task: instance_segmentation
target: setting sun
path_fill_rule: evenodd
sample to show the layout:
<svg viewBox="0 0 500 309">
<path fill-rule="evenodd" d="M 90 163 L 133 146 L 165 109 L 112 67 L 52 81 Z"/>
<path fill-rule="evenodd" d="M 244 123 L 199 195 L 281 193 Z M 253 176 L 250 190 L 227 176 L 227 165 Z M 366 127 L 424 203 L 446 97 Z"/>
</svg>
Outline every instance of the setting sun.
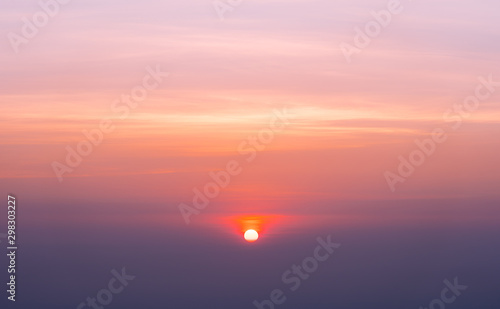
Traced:
<svg viewBox="0 0 500 309">
<path fill-rule="evenodd" d="M 249 242 L 253 242 L 257 240 L 259 236 L 257 232 L 251 228 L 244 233 L 244 238 Z"/>
</svg>

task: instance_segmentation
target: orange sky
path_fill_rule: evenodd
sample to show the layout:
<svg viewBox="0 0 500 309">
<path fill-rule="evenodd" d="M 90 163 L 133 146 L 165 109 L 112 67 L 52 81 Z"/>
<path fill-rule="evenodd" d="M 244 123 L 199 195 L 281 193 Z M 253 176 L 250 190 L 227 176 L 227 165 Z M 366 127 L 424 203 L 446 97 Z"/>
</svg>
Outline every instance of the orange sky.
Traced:
<svg viewBox="0 0 500 309">
<path fill-rule="evenodd" d="M 479 75 L 499 80 L 497 28 L 488 27 L 494 22 L 486 5 L 478 7 L 463 19 L 452 18 L 470 10 L 471 4 L 454 4 L 447 17 L 441 13 L 448 8 L 447 1 L 437 2 L 435 12 L 424 11 L 424 4 L 412 3 L 349 65 L 339 49 L 339 42 L 352 40 L 353 28 L 370 20 L 370 10 L 383 9 L 386 1 L 359 1 L 367 10 L 351 7 L 348 1 L 320 2 L 324 9 L 316 10 L 305 1 L 293 1 L 286 12 L 278 10 L 278 1 L 268 1 L 268 11 L 258 17 L 253 13 L 262 2 L 247 3 L 234 12 L 234 20 L 219 21 L 209 4 L 204 8 L 193 0 L 180 4 L 170 1 L 150 3 L 157 12 L 143 19 L 143 5 L 124 3 L 118 16 L 111 5 L 102 7 L 102 15 L 88 19 L 96 3 L 72 3 L 17 55 L 4 39 L 0 50 L 1 73 L 0 98 L 1 182 L 6 183 L 37 184 L 37 196 L 48 199 L 57 194 L 68 197 L 84 197 L 87 191 L 106 199 L 126 200 L 144 195 L 146 200 L 158 203 L 168 200 L 168 207 L 175 210 L 179 203 L 190 201 L 193 188 L 210 181 L 208 172 L 223 169 L 229 160 L 244 160 L 237 147 L 244 141 L 268 126 L 274 110 L 288 109 L 294 118 L 251 163 L 243 165 L 243 172 L 216 198 L 229 214 L 234 210 L 224 205 L 228 201 L 245 211 L 247 200 L 260 200 L 258 211 L 282 211 L 290 200 L 310 200 L 373 199 L 486 196 L 498 197 L 500 167 L 498 163 L 500 123 L 500 96 L 495 92 L 455 131 L 443 119 L 443 113 L 474 93 Z M 415 148 L 414 139 L 427 139 L 435 128 L 444 128 L 450 136 L 415 173 L 392 194 L 384 177 L 384 171 L 397 171 L 400 155 L 407 157 Z M 111 117 L 116 127 L 60 184 L 51 166 L 54 161 L 64 163 L 67 146 L 74 147 L 84 138 L 82 131 L 98 128 L 100 120 Z M 147 66 L 160 67 L 171 74 L 121 121 L 111 109 L 112 102 L 142 82 Z M 9 4 L 3 4 L 2 25 L 9 31 L 19 31 L 20 15 L 37 10 L 35 5 L 22 11 Z M 489 32 L 492 39 L 477 38 L 477 32 Z"/>
</svg>

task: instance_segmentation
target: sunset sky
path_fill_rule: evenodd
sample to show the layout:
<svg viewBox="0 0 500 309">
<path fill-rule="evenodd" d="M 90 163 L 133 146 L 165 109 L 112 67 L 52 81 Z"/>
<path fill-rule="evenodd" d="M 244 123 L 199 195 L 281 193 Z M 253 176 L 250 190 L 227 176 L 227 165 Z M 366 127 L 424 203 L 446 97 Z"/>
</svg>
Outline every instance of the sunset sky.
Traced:
<svg viewBox="0 0 500 309">
<path fill-rule="evenodd" d="M 287 302 L 275 308 L 416 308 L 426 305 L 440 294 L 444 279 L 462 278 L 469 289 L 453 303 L 453 308 L 497 308 L 500 304 L 499 231 L 500 203 L 500 7 L 497 1 L 400 1 L 400 11 L 348 62 L 341 44 L 355 45 L 356 37 L 391 1 L 365 0 L 243 0 L 220 18 L 212 1 L 172 0 L 119 1 L 75 0 L 56 5 L 58 9 L 27 43 L 12 44 L 12 33 L 22 36 L 25 21 L 41 11 L 38 1 L 4 1 L 0 5 L 0 155 L 0 187 L 3 195 L 15 194 L 19 201 L 20 279 L 18 308 L 76 308 L 81 301 L 106 286 L 110 270 L 125 267 L 138 276 L 108 308 L 256 308 L 251 302 L 269 298 L 269 292 L 282 286 L 281 273 L 313 252 L 317 237 L 331 236 L 339 243 L 338 258 L 326 261 L 297 292 L 287 291 Z M 202 210 L 193 206 L 193 196 L 214 180 L 211 175 L 227 170 L 228 162 L 237 162 L 239 170 Z M 102 138 L 77 164 L 68 166 L 68 150 L 89 139 L 83 132 L 101 132 Z M 408 177 L 400 175 L 401 158 L 410 163 L 419 143 L 431 140 L 434 145 Z M 152 86 L 144 100 L 124 103 L 147 79 Z M 259 230 L 260 240 L 248 245 L 242 238 L 247 227 Z M 186 223 L 181 204 L 197 212 Z M 109 133 L 102 133 L 102 120 L 114 127 Z M 391 185 L 387 173 L 405 179 Z M 58 177 L 55 162 L 68 168 Z M 433 141 L 435 131 L 441 132 L 442 142 Z M 263 143 L 263 131 L 274 133 Z M 474 109 L 463 105 L 478 99 Z M 272 122 L 282 125 L 278 131 L 270 128 Z"/>
</svg>

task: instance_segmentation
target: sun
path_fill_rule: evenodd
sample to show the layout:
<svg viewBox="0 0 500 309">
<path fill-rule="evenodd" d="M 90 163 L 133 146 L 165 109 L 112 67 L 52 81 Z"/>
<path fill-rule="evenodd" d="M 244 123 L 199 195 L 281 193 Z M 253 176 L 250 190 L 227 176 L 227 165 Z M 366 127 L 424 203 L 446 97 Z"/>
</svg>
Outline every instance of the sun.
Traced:
<svg viewBox="0 0 500 309">
<path fill-rule="evenodd" d="M 249 242 L 253 242 L 256 241 L 259 237 L 258 232 L 252 229 L 248 229 L 244 234 L 244 238 Z"/>
</svg>

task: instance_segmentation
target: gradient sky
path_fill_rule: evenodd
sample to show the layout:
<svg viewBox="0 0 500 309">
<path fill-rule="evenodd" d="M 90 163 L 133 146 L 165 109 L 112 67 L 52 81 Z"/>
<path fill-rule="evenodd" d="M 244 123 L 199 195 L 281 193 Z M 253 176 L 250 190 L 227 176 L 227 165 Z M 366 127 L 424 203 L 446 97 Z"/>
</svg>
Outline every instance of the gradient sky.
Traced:
<svg viewBox="0 0 500 309">
<path fill-rule="evenodd" d="M 481 299 L 482 308 L 498 308 L 500 287 L 498 234 L 500 192 L 500 95 L 493 92 L 455 131 L 442 115 L 474 93 L 480 75 L 500 82 L 500 7 L 496 1 L 402 1 L 403 11 L 348 64 L 339 46 L 343 41 L 352 44 L 355 29 L 374 19 L 369 12 L 384 9 L 389 1 L 367 0 L 312 1 L 300 0 L 244 0 L 221 21 L 210 1 L 120 1 L 74 0 L 64 6 L 37 35 L 15 53 L 6 35 L 21 32 L 22 20 L 40 10 L 37 1 L 3 1 L 0 5 L 0 180 L 1 194 L 14 193 L 21 203 L 20 233 L 25 233 L 25 278 L 24 307 L 70 308 L 105 283 L 110 270 L 128 262 L 141 279 L 142 285 L 120 295 L 110 309 L 142 304 L 138 293 L 149 295 L 148 308 L 165 308 L 161 297 L 172 297 L 172 305 L 204 309 L 207 303 L 251 309 L 253 299 L 264 299 L 279 282 L 282 271 L 309 254 L 317 236 L 332 234 L 346 249 L 339 262 L 329 261 L 330 267 L 281 308 L 305 308 L 306 304 L 316 304 L 316 308 L 332 308 L 332 303 L 347 308 L 365 308 L 372 303 L 385 308 L 411 308 L 426 305 L 440 292 L 443 279 L 460 276 L 471 279 L 471 298 L 452 305 L 456 308 L 468 308 Z M 209 171 L 222 171 L 231 159 L 242 163 L 243 171 L 186 226 L 177 206 L 191 203 L 194 188 L 201 188 L 210 180 Z M 435 128 L 445 129 L 449 138 L 392 193 L 384 177 L 385 171 L 397 172 L 400 156 L 407 158 L 416 148 L 414 140 L 428 139 Z M 64 163 L 67 145 L 74 148 L 85 137 L 81 131 L 95 129 L 103 118 L 112 118 L 116 128 L 60 183 L 50 165 L 55 161 Z M 149 65 L 171 73 L 126 119 L 120 120 L 111 108 L 112 103 L 141 83 Z M 251 163 L 237 151 L 240 144 L 269 126 L 274 111 L 286 108 L 294 118 Z M 67 295 L 56 300 L 42 281 L 49 275 L 41 268 L 58 265 L 51 274 L 63 281 L 82 275 L 82 280 L 68 287 Z M 241 240 L 242 219 L 254 217 L 262 219 L 260 247 L 249 248 Z M 357 265 L 363 265 L 370 276 L 389 276 L 379 289 L 361 296 L 342 292 L 370 285 Z M 162 290 L 152 267 L 171 269 L 174 281 L 165 284 L 172 292 Z M 203 300 L 182 303 L 189 280 L 206 274 L 191 290 Z M 139 249 L 155 254 L 148 266 L 141 264 L 144 257 L 130 247 L 140 241 Z M 229 255 L 245 264 L 228 269 L 223 260 Z M 223 276 L 216 287 L 211 286 L 212 266 Z M 266 270 L 262 276 L 252 276 L 248 288 L 242 283 L 255 269 Z M 324 274 L 339 270 L 345 284 Z M 375 234 L 387 238 L 378 248 L 371 241 Z M 68 248 L 59 257 L 43 248 Z M 339 293 L 331 300 L 325 286 L 330 284 Z M 408 290 L 396 292 L 397 282 L 408 282 Z M 401 256 L 405 250 L 414 254 L 406 260 Z M 365 262 L 371 252 L 380 259 Z M 400 269 L 407 277 L 391 276 Z M 429 259 L 429 249 L 436 253 L 436 260 Z M 395 266 L 387 262 L 388 257 L 396 258 Z M 405 237 L 416 245 L 409 249 Z M 280 249 L 289 255 L 280 260 Z M 462 238 L 470 240 L 464 250 Z"/>
</svg>

